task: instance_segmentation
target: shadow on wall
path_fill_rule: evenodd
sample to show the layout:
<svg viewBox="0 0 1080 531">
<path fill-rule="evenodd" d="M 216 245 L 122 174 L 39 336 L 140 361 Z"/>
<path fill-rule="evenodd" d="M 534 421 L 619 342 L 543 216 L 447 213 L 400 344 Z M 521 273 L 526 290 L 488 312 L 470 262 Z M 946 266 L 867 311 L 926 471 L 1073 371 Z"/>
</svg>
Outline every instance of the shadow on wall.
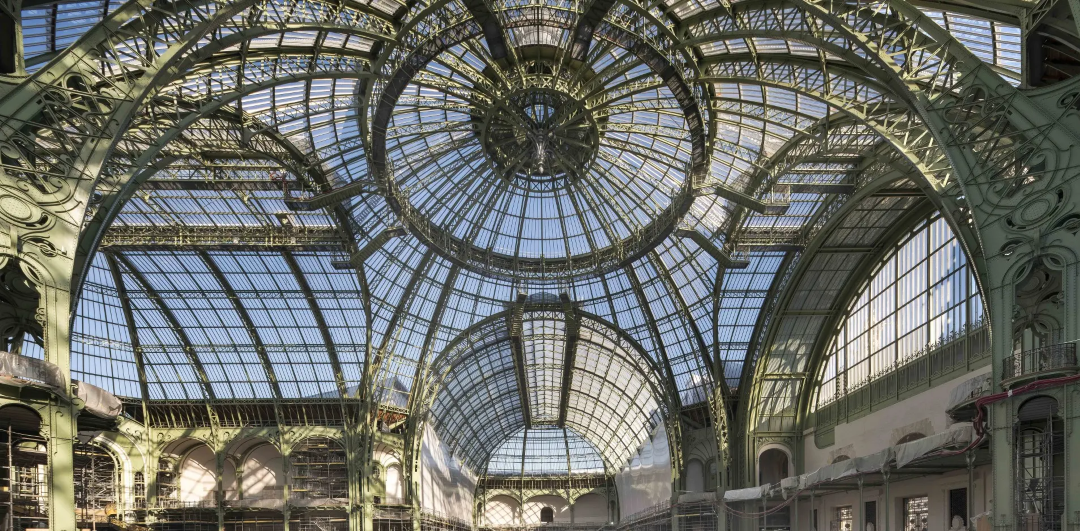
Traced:
<svg viewBox="0 0 1080 531">
<path fill-rule="evenodd" d="M 569 523 L 571 521 L 570 504 L 563 498 L 559 496 L 549 495 L 540 495 L 527 499 L 522 510 L 523 523 L 527 525 L 536 524 L 547 522 Z M 550 510 L 550 520 L 543 519 L 545 509 Z"/>
<path fill-rule="evenodd" d="M 247 456 L 242 465 L 242 474 L 240 486 L 243 498 L 249 500 L 283 498 L 283 459 L 276 447 L 271 444 L 264 444 L 251 451 Z"/>
<path fill-rule="evenodd" d="M 471 522 L 473 515 L 474 493 L 477 481 L 476 476 L 461 460 L 452 455 L 448 447 L 442 443 L 435 431 L 430 425 L 425 425 L 421 451 L 421 480 L 420 484 L 421 504 L 423 508 Z"/>
</svg>

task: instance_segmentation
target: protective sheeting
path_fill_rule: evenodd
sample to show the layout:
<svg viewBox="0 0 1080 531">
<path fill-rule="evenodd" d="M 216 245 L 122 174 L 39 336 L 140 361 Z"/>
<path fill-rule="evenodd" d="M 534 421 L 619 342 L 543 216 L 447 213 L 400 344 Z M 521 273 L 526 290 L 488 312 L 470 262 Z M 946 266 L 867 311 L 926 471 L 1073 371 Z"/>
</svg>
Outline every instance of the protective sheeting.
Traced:
<svg viewBox="0 0 1080 531">
<path fill-rule="evenodd" d="M 800 488 L 804 489 L 812 485 L 852 476 L 857 474 L 856 463 L 853 459 L 849 459 L 828 465 L 806 474 L 800 476 Z"/>
<path fill-rule="evenodd" d="M 966 380 L 960 384 L 951 391 L 947 411 L 951 410 L 960 404 L 981 396 L 988 394 L 992 391 L 992 382 L 990 373 L 985 373 Z"/>
<path fill-rule="evenodd" d="M 662 422 L 653 432 L 651 437 L 641 447 L 628 466 L 624 466 L 615 476 L 615 481 L 618 492 L 620 512 L 622 519 L 664 502 L 670 502 L 672 494 L 672 485 L 670 451 L 665 427 Z"/>
<path fill-rule="evenodd" d="M 107 418 L 116 418 L 122 411 L 122 402 L 113 394 L 101 388 L 85 382 L 76 381 L 76 396 L 85 403 L 85 409 L 96 416 Z"/>
<path fill-rule="evenodd" d="M 767 494 L 770 489 L 771 485 L 762 485 L 764 486 L 753 487 L 735 490 L 729 490 L 724 493 L 723 500 L 726 502 L 734 502 L 754 500 L 763 498 Z"/>
<path fill-rule="evenodd" d="M 421 447 L 420 491 L 422 508 L 441 514 L 471 522 L 473 515 L 474 494 L 477 482 L 476 474 L 466 466 L 461 459 L 457 458 L 441 440 L 432 426 L 426 422 Z"/>
<path fill-rule="evenodd" d="M 901 468 L 916 459 L 939 449 L 959 447 L 969 445 L 975 436 L 973 425 L 969 423 L 959 423 L 940 433 L 894 447 L 896 452 L 896 467 Z"/>
<path fill-rule="evenodd" d="M 890 447 L 870 455 L 845 460 L 825 466 L 803 475 L 782 479 L 779 485 L 781 492 L 786 499 L 791 492 L 808 489 L 812 486 L 862 474 L 880 472 L 890 461 L 895 461 L 895 467 L 900 468 L 923 456 L 941 449 L 960 447 L 969 444 L 974 438 L 974 429 L 970 423 L 961 423 L 953 426 L 944 432 L 908 443 Z M 724 501 L 729 502 L 755 500 L 767 496 L 774 485 L 765 485 L 757 487 L 727 491 L 724 495 Z"/>
<path fill-rule="evenodd" d="M 16 386 L 37 385 L 47 387 L 59 392 L 64 389 L 65 383 L 62 372 L 56 365 L 39 359 L 31 358 L 8 352 L 0 352 L 0 382 L 10 385 Z"/>
</svg>

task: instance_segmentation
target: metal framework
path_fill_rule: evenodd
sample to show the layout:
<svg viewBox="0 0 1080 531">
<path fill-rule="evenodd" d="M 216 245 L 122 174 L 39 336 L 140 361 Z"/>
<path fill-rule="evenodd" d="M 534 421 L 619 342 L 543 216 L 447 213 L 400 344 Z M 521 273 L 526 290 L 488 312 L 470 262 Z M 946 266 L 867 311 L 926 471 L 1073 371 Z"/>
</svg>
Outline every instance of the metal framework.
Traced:
<svg viewBox="0 0 1080 531">
<path fill-rule="evenodd" d="M 64 376 L 92 379 L 138 402 L 147 425 L 211 429 L 210 440 L 227 441 L 236 425 L 294 425 L 321 418 L 364 455 L 333 462 L 350 479 L 369 471 L 383 431 L 399 430 L 409 496 L 415 501 L 425 421 L 467 467 L 479 472 L 520 433 L 524 463 L 529 434 L 557 428 L 567 449 L 573 432 L 594 448 L 608 476 L 624 467 L 652 428 L 664 422 L 674 468 L 680 467 L 681 411 L 708 405 L 721 453 L 739 451 L 738 481 L 752 480 L 751 446 L 762 437 L 797 440 L 832 331 L 889 240 L 935 209 L 952 227 L 983 292 L 1009 293 L 1021 264 L 1047 262 L 1064 271 L 1075 263 L 1080 214 L 1074 213 L 1080 122 L 1075 66 L 1080 30 L 1074 1 L 962 6 L 954 2 L 887 0 L 497 2 L 474 0 L 340 2 L 256 0 L 85 2 L 30 0 L 0 5 L 5 36 L 0 52 L 0 331 L 5 345 L 26 345 L 27 331 Z M 361 511 L 284 515 L 302 529 L 376 525 L 368 486 L 352 486 L 342 495 Z M 69 438 L 74 401 L 57 400 L 42 411 L 54 441 Z M 989 300 L 986 311 L 999 330 L 1010 329 L 1011 305 Z M 460 521 L 415 515 L 408 528 L 457 529 Z M 656 528 L 671 527 L 671 507 L 629 521 Z M 202 512 L 189 528 L 248 525 Z M 71 466 L 50 473 L 50 485 L 71 485 Z M 66 515 L 51 514 L 52 529 L 75 529 Z M 734 415 L 741 439 L 730 445 L 727 416 Z M 602 399 L 584 392 L 586 382 L 604 390 Z M 997 338 L 995 361 L 1010 347 Z"/>
</svg>

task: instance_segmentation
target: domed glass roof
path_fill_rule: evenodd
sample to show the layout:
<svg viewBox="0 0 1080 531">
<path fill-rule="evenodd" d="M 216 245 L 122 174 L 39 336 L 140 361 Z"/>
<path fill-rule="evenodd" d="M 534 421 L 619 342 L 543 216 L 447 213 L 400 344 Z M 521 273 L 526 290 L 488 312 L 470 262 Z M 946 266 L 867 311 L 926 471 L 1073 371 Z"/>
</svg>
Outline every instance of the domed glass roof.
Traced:
<svg viewBox="0 0 1080 531">
<path fill-rule="evenodd" d="M 689 208 L 705 170 L 705 140 L 701 116 L 686 84 L 672 73 L 667 59 L 655 52 L 633 51 L 611 42 L 598 42 L 582 61 L 571 57 L 568 42 L 553 43 L 528 31 L 511 31 L 511 57 L 495 59 L 479 34 L 430 56 L 413 57 L 407 65 L 428 59 L 422 67 L 397 69 L 374 114 L 372 150 L 376 177 L 381 176 L 391 205 L 408 229 L 447 257 L 475 270 L 508 276 L 561 277 L 610 268 L 639 255 L 662 239 Z"/>
<path fill-rule="evenodd" d="M 583 437 L 609 466 L 627 458 L 648 430 L 653 403 L 673 409 L 703 407 L 709 397 L 745 384 L 772 303 L 808 238 L 844 203 L 850 190 L 909 167 L 898 163 L 892 144 L 845 105 L 883 110 L 904 104 L 863 70 L 860 53 L 833 54 L 851 43 L 796 8 L 741 2 L 737 11 L 712 0 L 642 5 L 614 2 L 603 14 L 587 11 L 595 2 L 376 2 L 330 7 L 315 1 L 294 10 L 237 9 L 184 56 L 184 67 L 158 77 L 153 104 L 140 108 L 104 166 L 118 175 L 137 167 L 139 176 L 119 190 L 104 189 L 94 222 L 106 227 L 79 246 L 100 251 L 87 258 L 72 333 L 72 375 L 128 398 L 217 404 L 364 401 L 399 416 L 417 412 L 436 361 L 480 325 L 504 319 L 483 338 L 489 365 L 456 368 L 461 383 L 498 367 L 499 402 L 437 402 L 447 423 L 483 406 L 504 422 L 453 444 L 478 468 L 505 454 L 513 440 Z M 599 348 L 580 341 L 576 354 L 612 365 L 625 351 L 646 360 L 667 395 L 643 397 L 644 404 L 575 419 L 563 411 L 568 311 L 593 319 Z M 28 66 L 37 69 L 102 16 L 121 16 L 113 2 L 38 2 L 23 11 Z M 1015 28 L 942 11 L 927 12 L 1003 72 L 1017 64 Z M 504 320 L 516 311 L 538 324 L 530 374 L 510 378 L 515 332 Z M 599 391 L 570 389 L 599 411 Z M 834 48 L 824 51 L 799 39 L 819 36 Z M 627 385 L 599 380 L 600 391 Z"/>
</svg>

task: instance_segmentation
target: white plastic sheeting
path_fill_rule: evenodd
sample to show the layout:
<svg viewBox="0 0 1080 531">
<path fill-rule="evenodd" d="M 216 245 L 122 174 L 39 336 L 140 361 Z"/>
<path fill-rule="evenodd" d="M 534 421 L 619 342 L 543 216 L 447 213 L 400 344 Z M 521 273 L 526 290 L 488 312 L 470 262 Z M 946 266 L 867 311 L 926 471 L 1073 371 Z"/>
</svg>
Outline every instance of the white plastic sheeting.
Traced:
<svg viewBox="0 0 1080 531">
<path fill-rule="evenodd" d="M 116 418 L 122 411 L 122 402 L 113 394 L 101 388 L 85 382 L 76 381 L 76 396 L 84 402 L 86 411 L 100 417 L 109 418 Z"/>
<path fill-rule="evenodd" d="M 734 490 L 729 490 L 724 493 L 723 500 L 726 502 L 733 502 L 746 501 L 760 499 L 767 494 L 771 486 L 769 485 L 765 485 L 761 486 Z"/>
<path fill-rule="evenodd" d="M 0 352 L 0 382 L 13 386 L 38 385 L 50 388 L 58 392 L 62 391 L 65 385 L 63 375 L 57 366 L 45 361 L 8 352 Z"/>
<path fill-rule="evenodd" d="M 974 429 L 972 423 L 960 423 L 952 426 L 946 431 L 894 447 L 896 452 L 896 465 L 899 469 L 912 461 L 927 454 L 942 448 L 950 448 L 970 444 L 974 437 Z"/>
<path fill-rule="evenodd" d="M 422 508 L 470 522 L 473 516 L 474 493 L 477 482 L 476 475 L 458 458 L 453 455 L 450 450 L 440 439 L 430 424 L 425 424 L 421 450 L 420 490 Z"/>
<path fill-rule="evenodd" d="M 968 401 L 974 398 L 988 394 L 992 391 L 991 374 L 985 373 L 966 380 L 958 385 L 951 391 L 947 411 L 951 410 L 961 403 Z"/>
<path fill-rule="evenodd" d="M 653 432 L 651 438 L 644 443 L 634 458 L 616 474 L 615 479 L 619 499 L 620 515 L 624 518 L 661 503 L 670 501 L 672 494 L 672 482 L 670 452 L 665 426 L 661 423 Z"/>
<path fill-rule="evenodd" d="M 867 473 L 873 473 L 882 470 L 889 461 L 895 461 L 895 468 L 900 468 L 923 456 L 935 451 L 948 448 L 957 448 L 971 443 L 975 435 L 972 423 L 957 423 L 944 432 L 907 443 L 888 448 L 872 454 L 831 464 L 797 477 L 784 478 L 779 485 L 785 498 L 796 490 L 803 490 L 815 485 Z M 775 485 L 762 486 L 726 491 L 723 498 L 725 502 L 749 501 L 766 497 Z"/>
</svg>

